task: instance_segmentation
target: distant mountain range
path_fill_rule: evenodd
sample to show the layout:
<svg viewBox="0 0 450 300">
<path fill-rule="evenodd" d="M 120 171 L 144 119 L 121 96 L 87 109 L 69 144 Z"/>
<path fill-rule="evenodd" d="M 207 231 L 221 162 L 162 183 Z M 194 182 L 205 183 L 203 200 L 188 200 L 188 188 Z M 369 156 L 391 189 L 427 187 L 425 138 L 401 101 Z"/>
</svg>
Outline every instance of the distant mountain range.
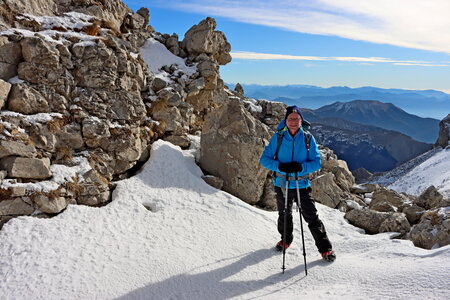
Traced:
<svg viewBox="0 0 450 300">
<path fill-rule="evenodd" d="M 267 86 L 250 84 L 252 85 L 242 84 L 246 96 L 252 98 L 261 99 L 265 99 L 282 102 L 291 105 L 314 109 L 336 102 L 348 102 L 354 100 L 376 100 L 387 103 L 391 103 L 412 114 L 423 117 L 429 117 L 441 120 L 450 112 L 450 95 L 436 90 L 414 90 L 392 89 L 385 89 L 373 87 L 363 87 L 359 88 L 339 87 L 321 88 L 321 87 L 305 85 Z M 234 88 L 234 84 L 227 84 L 230 88 Z"/>
<path fill-rule="evenodd" d="M 377 101 L 356 100 L 349 102 L 338 102 L 313 110 L 304 109 L 304 118 L 310 121 L 317 122 L 325 118 L 338 118 L 349 121 L 378 127 L 389 130 L 397 131 L 409 136 L 418 141 L 434 144 L 438 138 L 439 130 L 439 120 L 430 118 L 423 118 L 407 113 L 394 105 L 389 103 L 384 103 Z"/>
<path fill-rule="evenodd" d="M 371 172 L 382 172 L 390 170 L 406 162 L 431 149 L 431 145 L 413 140 L 412 138 L 396 131 L 385 130 L 378 127 L 356 123 L 342 119 L 336 118 L 322 118 L 312 122 L 311 132 L 313 133 L 319 144 L 326 146 L 333 150 L 339 158 L 346 161 L 351 171 L 359 168 L 363 168 Z"/>
</svg>

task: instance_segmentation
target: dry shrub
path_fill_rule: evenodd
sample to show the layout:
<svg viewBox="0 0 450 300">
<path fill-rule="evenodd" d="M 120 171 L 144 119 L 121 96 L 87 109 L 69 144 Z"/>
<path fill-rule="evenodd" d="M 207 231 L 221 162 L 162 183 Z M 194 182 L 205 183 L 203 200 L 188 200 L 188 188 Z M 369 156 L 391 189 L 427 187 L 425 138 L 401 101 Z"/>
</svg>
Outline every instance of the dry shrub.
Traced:
<svg viewBox="0 0 450 300">
<path fill-rule="evenodd" d="M 14 135 L 15 136 L 20 134 L 21 133 L 18 128 L 15 127 L 10 130 L 11 135 Z"/>
<path fill-rule="evenodd" d="M 114 127 L 112 128 L 109 129 L 109 130 L 112 136 L 120 136 L 122 132 L 121 129 Z"/>
<path fill-rule="evenodd" d="M 72 151 L 70 148 L 66 147 L 62 146 L 64 147 L 57 147 L 55 153 L 56 158 L 59 160 L 70 160 L 74 157 L 72 155 Z"/>
<path fill-rule="evenodd" d="M 3 18 L 8 24 L 13 25 L 16 15 L 11 9 L 5 2 L 6 1 L 1 1 L 0 8 L 0 14 Z"/>
<path fill-rule="evenodd" d="M 108 20 L 102 20 L 101 23 L 101 27 L 103 28 L 107 28 L 109 29 L 108 33 L 114 36 L 121 38 L 123 37 L 123 35 L 113 22 Z"/>
<path fill-rule="evenodd" d="M 193 123 L 194 124 L 190 127 L 197 128 L 202 128 L 205 122 L 204 120 L 198 119 Z"/>
<path fill-rule="evenodd" d="M 91 2 L 90 5 L 93 6 L 95 5 L 96 6 L 100 7 L 102 10 L 105 9 L 104 4 L 103 5 L 102 1 L 95 1 L 95 0 Z"/>
<path fill-rule="evenodd" d="M 56 200 L 60 195 L 60 190 L 58 189 L 54 190 L 53 190 L 49 192 L 48 193 L 47 195 L 50 200 Z"/>
<path fill-rule="evenodd" d="M 11 198 L 12 192 L 10 189 L 6 189 L 0 188 L 0 201 L 5 200 L 7 200 Z"/>
<path fill-rule="evenodd" d="M 128 137 L 132 135 L 134 135 L 133 134 L 130 128 L 125 127 L 123 128 L 113 128 L 109 129 L 111 130 L 115 129 L 115 133 L 111 132 L 111 134 L 118 136 L 124 136 Z"/>
<path fill-rule="evenodd" d="M 82 31 L 89 35 L 94 36 L 98 36 L 99 33 L 101 29 L 100 22 L 96 20 L 94 20 L 92 24 L 93 25 L 86 26 L 81 29 L 81 31 Z"/>
<path fill-rule="evenodd" d="M 438 213 L 438 211 L 427 211 L 424 215 L 425 217 L 429 219 L 431 224 L 433 225 L 437 225 L 441 223 L 441 218 Z"/>
<path fill-rule="evenodd" d="M 31 139 L 31 138 L 28 134 L 22 133 L 21 134 L 15 135 L 14 138 L 16 140 L 22 141 L 24 144 L 29 145 L 35 146 L 35 144 Z"/>
<path fill-rule="evenodd" d="M 82 187 L 78 181 L 78 179 L 77 177 L 73 177 L 73 182 L 67 181 L 65 184 L 65 188 L 69 191 L 73 193 L 76 197 L 77 198 L 81 195 Z"/>
<path fill-rule="evenodd" d="M 156 133 L 151 129 L 149 129 L 146 131 L 148 135 L 150 138 L 151 139 L 153 139 Z M 141 137 L 145 138 L 142 133 Z"/>
<path fill-rule="evenodd" d="M 50 131 L 50 132 L 54 133 L 58 132 L 61 128 L 70 122 L 70 120 L 68 116 L 64 116 L 61 118 L 55 118 L 48 122 L 47 125 L 47 126 Z"/>
<path fill-rule="evenodd" d="M 42 31 L 43 28 L 42 28 L 41 24 L 36 21 L 25 17 L 24 19 L 22 14 L 21 18 L 17 18 L 17 14 L 12 17 L 14 18 L 15 22 L 20 24 L 26 28 L 32 31 L 37 32 Z"/>
<path fill-rule="evenodd" d="M 67 32 L 67 29 L 61 26 L 55 26 L 51 28 L 52 30 L 62 32 Z"/>
<path fill-rule="evenodd" d="M 168 106 L 166 101 L 162 99 L 152 102 L 152 104 L 150 108 L 150 113 L 152 113 L 152 114 L 158 111 L 166 109 Z"/>
</svg>

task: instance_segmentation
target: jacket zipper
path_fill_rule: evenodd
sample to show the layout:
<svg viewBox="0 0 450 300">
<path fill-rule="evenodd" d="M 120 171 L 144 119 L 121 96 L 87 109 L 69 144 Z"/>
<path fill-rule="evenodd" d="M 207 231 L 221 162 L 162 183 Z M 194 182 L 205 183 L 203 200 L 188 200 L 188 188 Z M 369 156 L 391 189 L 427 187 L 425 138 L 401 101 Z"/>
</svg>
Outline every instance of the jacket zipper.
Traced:
<svg viewBox="0 0 450 300">
<path fill-rule="evenodd" d="M 294 157 L 295 143 L 295 137 L 293 137 L 293 141 L 292 152 L 291 162 L 294 162 Z"/>
</svg>

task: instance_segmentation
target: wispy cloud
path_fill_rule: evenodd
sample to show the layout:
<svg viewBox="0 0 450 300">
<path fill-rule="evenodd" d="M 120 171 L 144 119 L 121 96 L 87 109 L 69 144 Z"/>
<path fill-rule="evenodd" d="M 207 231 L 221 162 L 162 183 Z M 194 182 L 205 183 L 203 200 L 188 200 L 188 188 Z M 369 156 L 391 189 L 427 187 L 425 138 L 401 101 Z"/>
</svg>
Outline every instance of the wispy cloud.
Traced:
<svg viewBox="0 0 450 300">
<path fill-rule="evenodd" d="M 350 62 L 354 62 L 363 64 L 374 63 L 388 63 L 396 65 L 413 66 L 438 67 L 449 67 L 450 64 L 440 63 L 439 64 L 431 62 L 421 61 L 411 61 L 395 60 L 386 58 L 378 57 L 330 57 L 308 56 L 302 56 L 290 55 L 278 54 L 260 53 L 252 52 L 236 51 L 231 53 L 233 59 L 258 60 L 288 60 L 311 61 L 329 61 Z"/>
<path fill-rule="evenodd" d="M 164 0 L 162 6 L 167 7 L 229 18 L 236 21 L 275 27 L 302 33 L 329 35 L 358 40 L 425 50 L 450 53 L 450 0 L 444 0 L 344 0 L 233 0 Z"/>
</svg>

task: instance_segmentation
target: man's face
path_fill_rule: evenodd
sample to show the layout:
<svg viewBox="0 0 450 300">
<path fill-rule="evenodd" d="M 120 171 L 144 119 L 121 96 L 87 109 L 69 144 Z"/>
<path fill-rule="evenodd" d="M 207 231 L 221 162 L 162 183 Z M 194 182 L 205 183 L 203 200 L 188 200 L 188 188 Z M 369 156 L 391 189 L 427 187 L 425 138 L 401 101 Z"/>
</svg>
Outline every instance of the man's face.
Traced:
<svg viewBox="0 0 450 300">
<path fill-rule="evenodd" d="M 294 133 L 300 128 L 302 119 L 301 120 L 301 116 L 298 113 L 294 112 L 290 114 L 289 114 L 286 120 L 286 123 L 288 128 L 291 133 Z"/>
</svg>

